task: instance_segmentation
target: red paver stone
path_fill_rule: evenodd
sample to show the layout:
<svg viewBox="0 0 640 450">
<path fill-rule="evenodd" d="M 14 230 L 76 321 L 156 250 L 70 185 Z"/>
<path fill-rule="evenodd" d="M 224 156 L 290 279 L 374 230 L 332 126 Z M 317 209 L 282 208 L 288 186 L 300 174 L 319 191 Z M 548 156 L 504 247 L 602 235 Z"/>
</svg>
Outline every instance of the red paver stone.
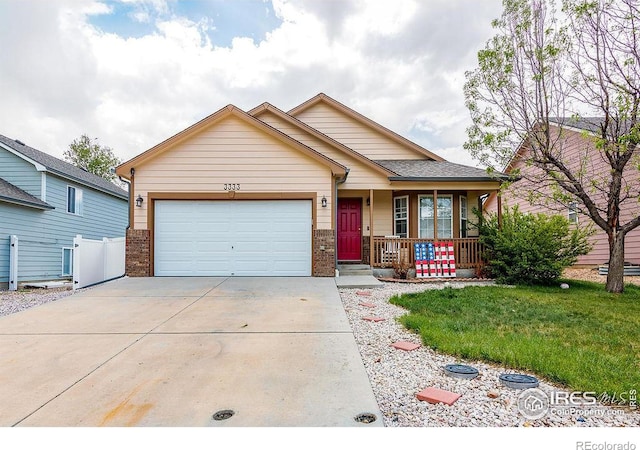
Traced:
<svg viewBox="0 0 640 450">
<path fill-rule="evenodd" d="M 370 316 L 366 317 L 361 318 L 366 321 L 374 322 L 378 322 L 386 320 L 385 318 L 377 317 L 373 317 Z"/>
<path fill-rule="evenodd" d="M 375 308 L 376 306 L 377 305 L 367 302 L 360 302 L 359 305 L 362 306 L 370 308 Z"/>
<path fill-rule="evenodd" d="M 371 292 L 365 291 L 357 291 L 356 294 L 360 296 L 371 296 L 372 294 Z"/>
<path fill-rule="evenodd" d="M 440 403 L 451 405 L 457 401 L 462 395 L 456 393 L 432 387 L 429 387 L 420 392 L 416 395 L 418 399 L 422 401 L 426 401 L 433 404 Z"/>
<path fill-rule="evenodd" d="M 395 343 L 391 344 L 394 348 L 401 350 L 407 351 L 411 351 L 416 349 L 420 347 L 420 344 L 409 342 L 404 341 L 400 341 Z"/>
</svg>

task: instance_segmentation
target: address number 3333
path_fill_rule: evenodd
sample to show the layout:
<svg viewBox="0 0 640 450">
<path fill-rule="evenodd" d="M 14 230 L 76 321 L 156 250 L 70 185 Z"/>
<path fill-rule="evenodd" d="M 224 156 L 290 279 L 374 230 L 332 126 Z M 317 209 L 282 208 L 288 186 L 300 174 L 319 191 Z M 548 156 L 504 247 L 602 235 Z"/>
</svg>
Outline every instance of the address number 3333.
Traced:
<svg viewBox="0 0 640 450">
<path fill-rule="evenodd" d="M 239 191 L 240 189 L 240 184 L 238 183 L 225 183 L 223 186 L 224 190 L 227 191 Z"/>
</svg>

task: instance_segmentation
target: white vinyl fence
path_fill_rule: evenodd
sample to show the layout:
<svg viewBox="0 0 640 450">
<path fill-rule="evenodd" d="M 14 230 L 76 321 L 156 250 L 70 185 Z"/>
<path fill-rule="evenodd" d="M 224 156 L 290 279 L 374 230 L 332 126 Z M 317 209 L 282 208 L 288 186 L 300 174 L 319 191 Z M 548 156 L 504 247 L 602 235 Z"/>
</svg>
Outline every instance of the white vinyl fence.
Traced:
<svg viewBox="0 0 640 450">
<path fill-rule="evenodd" d="M 123 276 L 125 272 L 125 237 L 97 240 L 84 239 L 81 235 L 77 235 L 74 239 L 73 262 L 73 289 L 77 289 Z"/>
</svg>

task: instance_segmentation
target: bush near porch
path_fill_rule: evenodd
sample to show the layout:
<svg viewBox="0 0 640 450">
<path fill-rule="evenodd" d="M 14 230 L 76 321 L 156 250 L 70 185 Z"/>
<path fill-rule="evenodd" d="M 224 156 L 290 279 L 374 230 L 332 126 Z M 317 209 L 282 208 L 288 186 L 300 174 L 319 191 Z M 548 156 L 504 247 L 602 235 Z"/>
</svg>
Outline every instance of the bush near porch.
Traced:
<svg viewBox="0 0 640 450">
<path fill-rule="evenodd" d="M 567 281 L 571 288 L 518 286 L 514 288 L 498 286 L 435 290 L 393 297 L 390 302 L 408 309 L 409 313 L 399 319 L 404 326 L 419 333 L 424 344 L 436 350 L 470 360 L 481 360 L 500 364 L 511 369 L 529 371 L 574 391 L 592 391 L 618 395 L 640 387 L 640 286 L 626 285 L 624 294 L 607 294 L 600 284 L 581 281 Z"/>
<path fill-rule="evenodd" d="M 578 256 L 587 254 L 591 249 L 588 238 L 592 233 L 592 228 L 572 228 L 566 218 L 558 215 L 532 214 L 520 212 L 517 206 L 510 208 L 505 208 L 500 221 L 498 214 L 494 213 L 484 217 L 478 216 L 479 241 L 485 248 L 484 257 L 487 262 L 486 270 L 489 277 L 494 278 L 500 283 L 515 284 L 549 285 L 557 281 L 564 269 L 576 263 Z"/>
</svg>

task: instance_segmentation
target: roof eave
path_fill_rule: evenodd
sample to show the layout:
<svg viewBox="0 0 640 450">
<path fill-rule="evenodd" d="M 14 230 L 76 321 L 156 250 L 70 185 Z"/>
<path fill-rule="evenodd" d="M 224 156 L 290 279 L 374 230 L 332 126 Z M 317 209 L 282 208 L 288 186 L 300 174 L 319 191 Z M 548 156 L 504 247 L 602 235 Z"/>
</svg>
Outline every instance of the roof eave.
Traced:
<svg viewBox="0 0 640 450">
<path fill-rule="evenodd" d="M 294 117 L 274 106 L 266 102 L 250 110 L 248 114 L 257 117 L 265 112 L 270 112 L 274 114 L 278 117 L 314 136 L 329 145 L 346 154 L 358 159 L 370 167 L 386 176 L 394 176 L 398 174 L 350 148 Z"/>
<path fill-rule="evenodd" d="M 327 95 L 323 93 L 322 92 L 288 111 L 287 114 L 294 116 L 308 109 L 318 103 L 324 101 L 353 119 L 362 123 L 381 134 L 402 145 L 409 147 L 414 151 L 435 161 L 446 161 L 442 157 L 428 150 L 399 134 L 389 129 L 369 118 L 347 106 Z"/>
<path fill-rule="evenodd" d="M 389 177 L 389 181 L 396 182 L 436 182 L 440 181 L 445 182 L 462 182 L 466 181 L 479 182 L 492 182 L 490 181 L 499 182 L 504 181 L 504 178 L 500 177 L 493 178 L 489 177 L 405 177 L 401 176 L 399 177 Z"/>
<path fill-rule="evenodd" d="M 7 203 L 16 204 L 16 205 L 29 207 L 42 210 L 53 210 L 56 208 L 46 203 L 42 204 L 41 203 L 29 202 L 29 201 L 12 198 L 13 197 L 0 196 L 0 201 Z"/>
<path fill-rule="evenodd" d="M 59 171 L 54 169 L 48 168 L 47 172 L 57 176 L 74 182 L 81 185 L 97 190 L 105 194 L 113 196 L 118 198 L 123 199 L 128 201 L 128 193 L 120 193 L 108 190 L 102 187 Z"/>
<path fill-rule="evenodd" d="M 335 175 L 345 175 L 347 168 L 341 164 L 327 157 L 271 126 L 254 117 L 233 105 L 228 105 L 192 125 L 130 160 L 122 164 L 116 168 L 116 174 L 130 181 L 130 170 L 138 164 L 141 164 L 192 136 L 205 128 L 214 124 L 230 115 L 233 115 L 246 121 L 252 121 L 257 128 L 279 140 L 300 150 L 308 156 L 324 164 L 330 168 Z"/>
</svg>

